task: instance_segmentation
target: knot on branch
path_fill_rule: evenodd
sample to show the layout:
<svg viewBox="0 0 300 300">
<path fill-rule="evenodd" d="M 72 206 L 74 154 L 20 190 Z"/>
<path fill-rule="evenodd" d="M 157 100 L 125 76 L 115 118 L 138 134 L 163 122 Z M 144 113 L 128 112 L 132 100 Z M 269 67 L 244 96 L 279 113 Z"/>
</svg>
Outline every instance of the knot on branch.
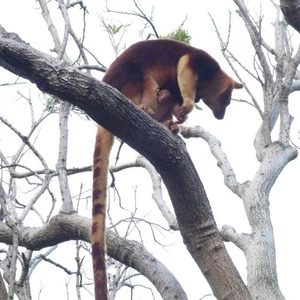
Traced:
<svg viewBox="0 0 300 300">
<path fill-rule="evenodd" d="M 0 25 L 0 37 L 5 38 L 19 42 L 21 42 L 25 43 L 26 42 L 22 40 L 19 35 L 13 32 L 12 33 L 8 32 Z"/>
</svg>

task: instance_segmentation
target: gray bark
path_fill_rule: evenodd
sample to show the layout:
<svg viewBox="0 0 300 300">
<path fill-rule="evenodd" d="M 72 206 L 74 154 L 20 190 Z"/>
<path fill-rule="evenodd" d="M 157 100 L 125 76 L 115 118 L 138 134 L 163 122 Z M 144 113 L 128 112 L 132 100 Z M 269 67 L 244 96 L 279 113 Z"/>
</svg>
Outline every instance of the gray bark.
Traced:
<svg viewBox="0 0 300 300">
<path fill-rule="evenodd" d="M 102 83 L 49 56 L 44 54 L 21 42 L 16 42 L 3 37 L 0 41 L 0 65 L 9 70 L 35 83 L 41 91 L 50 93 L 83 109 L 90 117 L 120 138 L 147 158 L 160 173 L 170 195 L 184 241 L 190 253 L 208 281 L 217 299 L 228 299 L 243 300 L 250 299 L 248 291 L 226 250 L 221 237 L 215 223 L 209 203 L 200 179 L 192 162 L 182 143 L 161 126 L 131 103 L 118 92 Z"/>
<path fill-rule="evenodd" d="M 109 256 L 135 269 L 150 280 L 164 299 L 187 299 L 186 295 L 182 288 L 172 273 L 158 260 L 152 255 L 140 244 L 136 242 L 127 240 L 120 237 L 111 231 L 107 231 L 107 251 Z M 34 228 L 24 227 L 19 233 L 19 245 L 31 250 L 38 250 L 72 240 L 82 240 L 90 243 L 91 220 L 80 216 L 74 213 L 69 215 L 65 214 L 58 215 L 52 218 L 50 222 L 39 228 Z M 13 241 L 13 234 L 11 229 L 4 223 L 0 221 L 0 242 L 10 245 Z"/>
</svg>

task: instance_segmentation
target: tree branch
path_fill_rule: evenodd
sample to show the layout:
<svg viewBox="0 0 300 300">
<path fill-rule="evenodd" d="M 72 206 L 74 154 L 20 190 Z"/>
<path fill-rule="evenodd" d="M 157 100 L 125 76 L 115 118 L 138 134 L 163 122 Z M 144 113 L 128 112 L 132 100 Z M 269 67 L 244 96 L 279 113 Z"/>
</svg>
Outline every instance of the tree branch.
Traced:
<svg viewBox="0 0 300 300">
<path fill-rule="evenodd" d="M 140 243 L 124 239 L 111 231 L 107 231 L 107 249 L 108 255 L 126 265 L 135 269 L 150 280 L 161 294 L 164 299 L 176 299 L 187 300 L 185 293 L 173 274 L 158 260 L 147 251 Z M 90 243 L 91 220 L 87 218 L 74 214 L 68 215 L 64 214 L 60 214 L 51 219 L 47 224 L 39 228 L 33 228 L 25 227 L 19 230 L 19 245 L 31 250 L 38 250 L 61 243 L 72 240 L 82 240 Z M 0 243 L 13 244 L 13 231 L 2 222 L 0 222 Z M 166 290 L 165 287 L 169 287 L 173 291 Z"/>
<path fill-rule="evenodd" d="M 59 140 L 59 149 L 58 158 L 56 166 L 61 194 L 63 203 L 62 209 L 64 213 L 70 213 L 74 211 L 72 200 L 66 169 L 67 162 L 68 144 L 68 125 L 69 115 L 71 107 L 70 103 L 64 102 L 60 105 L 59 118 L 59 127 L 60 131 Z"/>
<path fill-rule="evenodd" d="M 86 75 L 63 63 L 21 42 L 16 42 L 0 35 L 0 65 L 11 71 L 28 79 L 36 84 L 40 90 L 54 95 L 77 106 L 83 110 L 94 120 L 139 152 L 149 160 L 160 174 L 165 184 L 171 198 L 184 241 L 190 253 L 208 281 L 216 297 L 221 300 L 227 297 L 237 300 L 243 300 L 250 299 L 249 293 L 236 268 L 230 259 L 216 225 L 204 188 L 190 157 L 182 143 L 165 128 L 152 119 L 117 91 L 104 83 Z"/>
<path fill-rule="evenodd" d="M 224 179 L 225 185 L 234 193 L 242 199 L 244 195 L 245 189 L 248 184 L 247 182 L 243 184 L 237 181 L 236 176 L 226 155 L 221 147 L 221 144 L 219 140 L 203 128 L 199 126 L 193 127 L 195 128 L 190 128 L 185 126 L 181 126 L 181 133 L 184 137 L 188 138 L 195 137 L 199 137 L 206 141 L 213 155 L 216 159 L 219 167 L 222 171 Z"/>
<path fill-rule="evenodd" d="M 168 223 L 170 228 L 174 230 L 179 230 L 178 224 L 175 217 L 166 204 L 163 198 L 162 194 L 161 179 L 159 175 L 153 166 L 143 157 L 139 156 L 134 162 L 124 164 L 110 167 L 110 172 L 117 172 L 127 168 L 134 167 L 143 167 L 149 174 L 151 178 L 153 191 L 152 197 L 157 205 L 157 206 Z"/>
<path fill-rule="evenodd" d="M 256 27 L 251 20 L 249 12 L 245 4 L 244 0 L 233 0 L 239 9 L 238 11 L 237 11 L 239 15 L 243 20 L 247 29 L 252 42 L 254 48 L 259 59 L 261 66 L 263 70 L 265 81 L 266 79 L 266 84 L 270 84 L 272 81 L 272 74 L 268 64 L 264 53 L 262 47 L 262 38 Z"/>
</svg>

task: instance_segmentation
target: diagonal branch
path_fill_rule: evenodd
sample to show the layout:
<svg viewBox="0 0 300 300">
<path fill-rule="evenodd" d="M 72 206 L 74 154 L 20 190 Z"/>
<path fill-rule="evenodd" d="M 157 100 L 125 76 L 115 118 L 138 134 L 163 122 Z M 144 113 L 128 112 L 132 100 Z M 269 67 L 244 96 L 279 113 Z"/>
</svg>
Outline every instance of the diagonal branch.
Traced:
<svg viewBox="0 0 300 300">
<path fill-rule="evenodd" d="M 245 300 L 250 299 L 249 293 L 236 268 L 230 258 L 217 228 L 204 188 L 190 157 L 182 143 L 166 129 L 137 107 L 116 90 L 97 80 L 84 74 L 60 61 L 35 49 L 24 43 L 4 38 L 0 35 L 0 65 L 11 71 L 28 79 L 36 84 L 40 90 L 50 93 L 83 109 L 91 118 L 139 152 L 149 160 L 160 174 L 169 193 L 183 238 L 188 250 L 208 281 L 216 297 L 221 300 L 227 297 L 237 300 Z M 221 283 L 220 278 L 225 278 Z"/>
<path fill-rule="evenodd" d="M 250 18 L 250 15 L 244 2 L 244 0 L 233 0 L 239 9 L 238 12 L 239 16 L 242 18 L 249 33 L 252 43 L 257 55 L 264 73 L 264 77 L 266 81 L 266 84 L 270 84 L 272 81 L 272 74 L 268 63 L 265 55 L 262 48 L 261 34 L 253 23 Z"/>
<path fill-rule="evenodd" d="M 158 208 L 168 223 L 169 227 L 174 230 L 178 230 L 179 228 L 176 219 L 174 215 L 166 204 L 162 194 L 161 179 L 159 175 L 153 166 L 143 157 L 139 155 L 135 161 L 120 165 L 110 167 L 110 172 L 117 172 L 128 168 L 135 167 L 143 167 L 149 174 L 151 178 L 153 191 L 152 197 L 157 205 Z"/>
<path fill-rule="evenodd" d="M 198 126 L 191 128 L 192 127 L 180 126 L 181 134 L 186 138 L 199 137 L 206 141 L 209 147 L 211 152 L 216 159 L 218 167 L 222 170 L 223 175 L 225 184 L 230 190 L 242 199 L 244 195 L 245 189 L 248 184 L 247 182 L 243 184 L 237 181 L 236 176 L 226 155 L 221 147 L 221 144 L 219 140 L 203 128 Z"/>
<path fill-rule="evenodd" d="M 185 293 L 179 283 L 171 272 L 158 260 L 143 247 L 140 243 L 124 239 L 111 231 L 107 231 L 107 251 L 110 256 L 124 264 L 135 269 L 150 280 L 161 294 L 164 299 L 174 299 L 187 300 Z M 20 229 L 19 236 L 19 245 L 27 248 L 31 250 L 38 250 L 61 243 L 72 240 L 82 240 L 90 243 L 90 236 L 91 220 L 76 214 L 68 215 L 64 214 L 60 214 L 50 220 L 50 222 L 39 228 L 31 228 L 27 227 Z M 0 243 L 13 244 L 13 234 L 12 230 L 0 221 Z M 172 289 L 171 294 L 165 287 Z"/>
</svg>

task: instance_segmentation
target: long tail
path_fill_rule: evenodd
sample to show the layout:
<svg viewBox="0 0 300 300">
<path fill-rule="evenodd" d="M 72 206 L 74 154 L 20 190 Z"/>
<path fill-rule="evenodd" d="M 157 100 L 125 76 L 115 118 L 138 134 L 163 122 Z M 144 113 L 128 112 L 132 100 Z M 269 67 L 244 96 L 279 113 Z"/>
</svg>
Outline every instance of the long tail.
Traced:
<svg viewBox="0 0 300 300">
<path fill-rule="evenodd" d="M 98 126 L 95 145 L 94 155 L 93 178 L 93 190 L 92 227 L 91 240 L 95 290 L 95 300 L 108 300 L 107 291 L 107 286 L 106 263 L 105 257 L 106 247 L 105 229 L 106 207 L 107 179 L 109 164 L 109 157 L 114 139 L 113 135 L 102 127 Z"/>
</svg>

